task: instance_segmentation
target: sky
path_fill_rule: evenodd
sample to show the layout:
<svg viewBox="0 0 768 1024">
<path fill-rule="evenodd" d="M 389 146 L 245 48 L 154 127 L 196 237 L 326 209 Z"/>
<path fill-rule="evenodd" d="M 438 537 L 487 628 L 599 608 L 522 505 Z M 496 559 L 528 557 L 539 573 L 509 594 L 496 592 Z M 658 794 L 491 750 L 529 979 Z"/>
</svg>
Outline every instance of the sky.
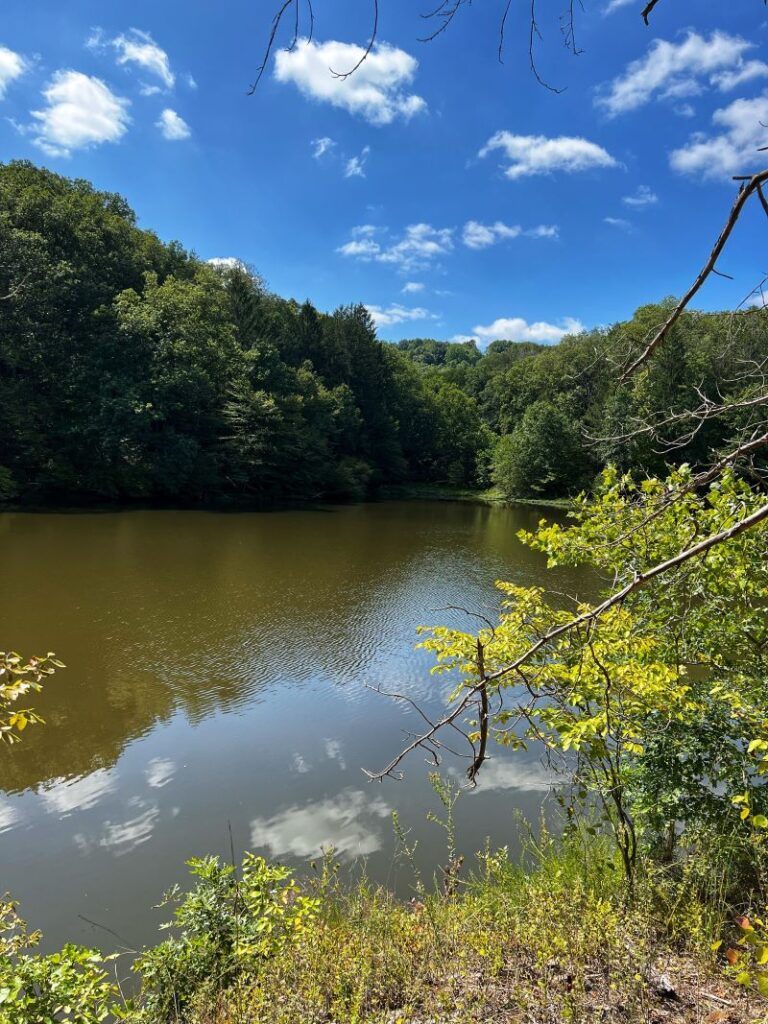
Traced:
<svg viewBox="0 0 768 1024">
<path fill-rule="evenodd" d="M 629 318 L 638 306 L 686 291 L 712 247 L 736 193 L 731 176 L 760 169 L 768 126 L 768 14 L 760 0 L 661 0 L 648 28 L 639 16 L 643 0 L 586 0 L 577 22 L 578 56 L 565 49 L 559 20 L 565 0 L 539 0 L 537 68 L 556 92 L 537 82 L 529 67 L 527 4 L 510 5 L 502 62 L 498 61 L 502 0 L 465 7 L 449 29 L 431 42 L 418 41 L 431 27 L 413 0 L 381 0 L 377 46 L 353 76 L 337 77 L 355 65 L 370 34 L 372 6 L 363 0 L 314 0 L 314 36 L 310 41 L 304 9 L 292 51 L 293 19 L 285 26 L 254 95 L 247 95 L 262 58 L 273 12 L 270 0 L 23 0 L 5 0 L 0 25 L 0 160 L 25 159 L 125 196 L 146 228 L 180 242 L 206 260 L 240 260 L 257 269 L 273 291 L 328 310 L 356 301 L 368 305 L 382 338 L 420 337 L 531 340 L 555 344 L 564 334 Z M 733 279 L 714 277 L 696 302 L 703 309 L 731 308 L 742 302 L 768 272 L 765 216 L 756 202 L 745 216 L 718 268 Z"/>
</svg>

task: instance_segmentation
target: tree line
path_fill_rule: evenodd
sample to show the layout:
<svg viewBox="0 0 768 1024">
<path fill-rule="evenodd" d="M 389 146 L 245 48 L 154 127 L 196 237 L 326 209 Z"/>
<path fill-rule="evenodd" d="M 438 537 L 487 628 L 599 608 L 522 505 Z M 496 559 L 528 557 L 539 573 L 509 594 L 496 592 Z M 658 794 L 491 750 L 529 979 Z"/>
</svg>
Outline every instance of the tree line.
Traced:
<svg viewBox="0 0 768 1024">
<path fill-rule="evenodd" d="M 137 226 L 135 215 L 124 198 L 23 162 L 0 164 L 0 500 L 56 504 L 63 501 L 149 501 L 190 503 L 239 499 L 265 505 L 297 500 L 365 498 L 390 485 L 423 483 L 480 489 L 495 483 L 507 497 L 560 497 L 588 487 L 606 462 L 658 474 L 666 463 L 703 459 L 723 436 L 724 424 L 706 424 L 691 439 L 664 452 L 657 440 L 632 429 L 650 411 L 696 403 L 700 389 L 738 377 L 738 368 L 764 348 L 764 317 L 684 314 L 663 354 L 637 386 L 618 388 L 614 366 L 663 319 L 669 303 L 641 308 L 629 322 L 567 338 L 553 348 L 527 342 L 495 341 L 482 353 L 475 344 L 416 339 L 391 344 L 380 340 L 363 304 L 343 306 L 329 314 L 270 292 L 257 274 L 240 264 L 219 268 Z"/>
</svg>

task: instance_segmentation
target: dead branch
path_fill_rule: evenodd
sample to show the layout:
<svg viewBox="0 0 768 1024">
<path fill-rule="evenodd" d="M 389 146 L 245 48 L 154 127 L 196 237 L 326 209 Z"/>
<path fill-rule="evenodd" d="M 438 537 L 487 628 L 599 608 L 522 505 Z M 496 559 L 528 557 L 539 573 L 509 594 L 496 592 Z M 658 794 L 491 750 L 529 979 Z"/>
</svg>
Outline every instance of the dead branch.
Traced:
<svg viewBox="0 0 768 1024">
<path fill-rule="evenodd" d="M 759 194 L 759 189 L 768 179 L 768 169 L 746 179 L 747 183 L 742 185 L 725 225 L 718 238 L 707 261 L 689 290 L 680 301 L 662 326 L 642 352 L 624 371 L 621 378 L 624 383 L 637 371 L 664 342 L 671 330 L 691 301 L 714 271 L 716 263 L 727 243 L 745 207 L 752 195 Z"/>
<path fill-rule="evenodd" d="M 646 26 L 650 25 L 649 24 L 649 19 L 651 14 L 660 1 L 661 0 L 649 0 L 645 7 L 641 13 L 641 15 Z"/>
<path fill-rule="evenodd" d="M 331 68 L 329 69 L 334 78 L 341 80 L 345 80 L 356 72 L 371 53 L 375 44 L 378 35 L 379 15 L 379 0 L 373 0 L 374 6 L 373 25 L 369 41 L 364 51 L 359 59 L 349 71 L 340 73 L 335 71 Z"/>
</svg>

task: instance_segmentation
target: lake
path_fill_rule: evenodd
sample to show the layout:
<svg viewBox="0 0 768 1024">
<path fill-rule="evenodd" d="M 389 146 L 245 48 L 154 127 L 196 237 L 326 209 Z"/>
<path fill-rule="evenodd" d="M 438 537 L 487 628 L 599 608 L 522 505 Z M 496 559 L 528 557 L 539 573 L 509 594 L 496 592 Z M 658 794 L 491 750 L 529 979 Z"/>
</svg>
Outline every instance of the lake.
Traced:
<svg viewBox="0 0 768 1024">
<path fill-rule="evenodd" d="M 418 859 L 428 877 L 445 861 L 444 834 L 425 815 L 439 810 L 422 753 L 410 757 L 404 782 L 371 783 L 361 770 L 383 768 L 418 721 L 412 711 L 372 691 L 371 687 L 400 690 L 437 709 L 445 682 L 429 674 L 432 658 L 414 649 L 418 624 L 471 625 L 447 604 L 496 614 L 495 579 L 549 584 L 574 594 L 584 582 L 579 572 L 545 573 L 543 559 L 520 545 L 515 533 L 554 513 L 531 507 L 504 508 L 457 502 L 385 502 L 372 504 L 270 513 L 147 511 L 0 514 L 2 645 L 30 654 L 53 650 L 67 665 L 34 703 L 48 724 L 25 731 L 23 743 L 0 751 L 0 888 L 14 893 L 31 925 L 44 929 L 46 950 L 70 940 L 112 948 L 151 943 L 168 912 L 152 909 L 165 889 L 186 877 L 185 859 L 211 852 L 229 857 L 231 832 L 233 846 L 303 867 L 330 845 L 344 864 L 364 860 L 370 875 L 407 895 L 414 878 L 396 854 L 392 810 L 419 842 Z M 518 846 L 518 812 L 536 820 L 547 797 L 550 780 L 535 751 L 515 754 L 494 749 L 477 789 L 461 796 L 456 809 L 461 848 L 469 856 L 484 844 Z M 461 762 L 447 762 L 443 769 L 460 779 Z"/>
</svg>

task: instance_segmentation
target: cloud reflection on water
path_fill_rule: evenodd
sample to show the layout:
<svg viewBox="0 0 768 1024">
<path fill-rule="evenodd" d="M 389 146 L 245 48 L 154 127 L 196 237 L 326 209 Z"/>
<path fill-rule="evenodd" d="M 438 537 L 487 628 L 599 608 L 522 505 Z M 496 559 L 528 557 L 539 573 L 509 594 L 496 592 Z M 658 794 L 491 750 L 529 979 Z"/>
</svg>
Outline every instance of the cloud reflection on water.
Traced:
<svg viewBox="0 0 768 1024">
<path fill-rule="evenodd" d="M 345 789 L 336 796 L 301 806 L 289 807 L 270 817 L 255 818 L 251 823 L 251 845 L 256 848 L 268 848 L 271 856 L 275 857 L 290 854 L 301 859 L 320 855 L 331 847 L 337 856 L 347 860 L 371 854 L 382 848 L 383 840 L 376 821 L 391 816 L 391 807 L 380 798 L 370 799 L 362 790 Z"/>
<path fill-rule="evenodd" d="M 163 758 L 154 758 L 148 762 L 145 774 L 148 785 L 153 788 L 162 788 L 170 782 L 175 774 L 176 770 L 176 765 L 172 760 Z"/>
<path fill-rule="evenodd" d="M 41 801 L 48 812 L 66 815 L 76 810 L 80 811 L 92 808 L 106 795 L 115 791 L 117 776 L 104 769 L 100 769 L 92 773 L 73 780 L 57 779 L 40 791 Z"/>
</svg>

